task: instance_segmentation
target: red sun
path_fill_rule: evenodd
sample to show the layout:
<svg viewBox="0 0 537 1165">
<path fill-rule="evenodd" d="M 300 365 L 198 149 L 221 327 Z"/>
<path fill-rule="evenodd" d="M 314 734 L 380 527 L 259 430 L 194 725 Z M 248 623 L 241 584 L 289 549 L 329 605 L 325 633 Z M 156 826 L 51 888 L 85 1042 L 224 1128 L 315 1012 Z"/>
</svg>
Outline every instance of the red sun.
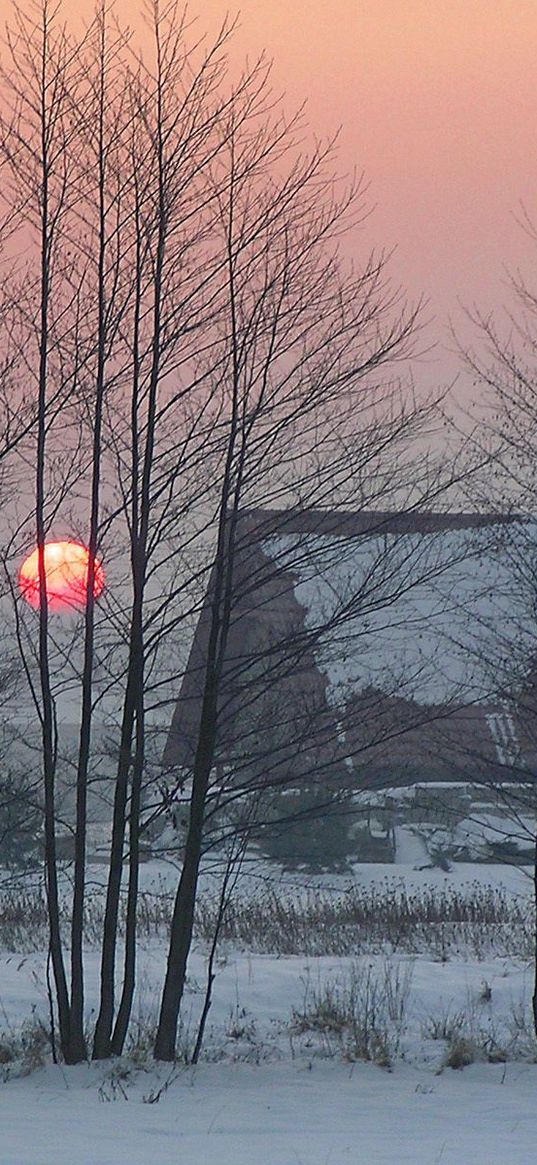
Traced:
<svg viewBox="0 0 537 1165">
<path fill-rule="evenodd" d="M 69 541 L 45 543 L 44 554 L 47 599 L 49 607 L 52 611 L 70 611 L 85 607 L 88 581 L 89 555 L 88 549 L 82 544 Z M 26 558 L 19 571 L 19 585 L 22 596 L 33 608 L 38 609 L 40 604 L 38 557 L 38 551 L 36 550 Z M 101 563 L 95 559 L 93 594 L 96 599 L 102 594 L 105 583 L 105 574 Z"/>
</svg>

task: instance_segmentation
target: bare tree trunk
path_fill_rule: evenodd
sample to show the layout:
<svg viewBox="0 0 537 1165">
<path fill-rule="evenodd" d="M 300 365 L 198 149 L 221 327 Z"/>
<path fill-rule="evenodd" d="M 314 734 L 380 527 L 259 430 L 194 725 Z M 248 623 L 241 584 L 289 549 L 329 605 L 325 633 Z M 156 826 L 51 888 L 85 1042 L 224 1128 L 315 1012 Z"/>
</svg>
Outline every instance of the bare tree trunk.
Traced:
<svg viewBox="0 0 537 1165">
<path fill-rule="evenodd" d="M 156 415 L 160 375 L 163 277 L 167 234 L 167 211 L 165 181 L 165 160 L 160 29 L 157 12 L 155 35 L 157 54 L 156 116 L 157 140 L 156 144 L 158 195 L 151 348 L 151 365 L 148 388 L 141 487 L 134 475 L 131 486 L 133 497 L 140 490 L 140 501 L 132 514 L 138 524 L 131 529 L 131 553 L 133 589 L 127 688 L 123 720 L 120 759 L 114 804 L 110 869 L 104 925 L 101 970 L 101 1004 L 96 1026 L 93 1053 L 95 1059 L 107 1058 L 124 1042 L 131 1010 L 135 981 L 135 933 L 138 879 L 138 840 L 140 793 L 144 759 L 143 687 L 144 683 L 144 597 L 151 510 L 151 481 L 156 435 Z M 131 792 L 130 831 L 131 858 L 129 871 L 128 922 L 125 962 L 125 979 L 121 1002 L 121 1016 L 112 1041 L 114 1014 L 114 981 L 117 929 L 122 872 L 129 774 L 135 720 L 137 727 L 135 767 Z M 133 449 L 138 442 L 138 418 L 137 347 L 134 351 L 135 394 L 133 401 Z M 133 474 L 138 470 L 138 452 L 133 454 Z"/>
<path fill-rule="evenodd" d="M 45 563 L 46 522 L 45 513 L 46 491 L 46 443 L 48 412 L 49 307 L 51 291 L 51 261 L 55 223 L 49 207 L 50 153 L 50 111 L 48 107 L 49 23 L 48 5 L 44 3 L 42 11 L 42 24 L 40 96 L 41 237 L 40 241 L 41 281 L 37 439 L 36 462 L 36 538 L 38 550 L 39 588 L 39 668 L 42 704 L 41 725 L 42 732 L 45 815 L 45 864 L 47 904 L 50 934 L 50 953 L 55 982 L 62 1050 L 67 1061 L 70 1053 L 70 1025 L 69 1002 L 61 935 L 56 848 L 55 779 L 56 763 L 56 744 L 55 711 L 51 688 L 48 642 L 48 605 Z"/>
<path fill-rule="evenodd" d="M 198 741 L 193 770 L 189 822 L 181 875 L 175 900 L 171 926 L 167 966 L 154 1051 L 155 1059 L 174 1061 L 179 1012 L 185 984 L 187 964 L 192 938 L 208 785 L 214 761 L 218 721 L 218 705 L 221 674 L 229 626 L 229 604 L 225 598 L 231 593 L 233 568 L 233 541 L 236 517 L 228 514 L 237 431 L 234 423 L 229 443 L 222 495 L 214 585 L 211 607 L 211 619 L 204 688 L 198 735 Z"/>
<path fill-rule="evenodd" d="M 533 1018 L 535 1034 L 537 1038 L 537 836 L 536 834 L 535 843 L 533 873 L 534 907 L 535 911 L 534 932 L 534 963 L 533 972 L 534 976 L 532 1002 Z"/>
<path fill-rule="evenodd" d="M 136 725 L 135 752 L 133 764 L 129 818 L 129 875 L 126 907 L 123 988 L 111 1042 L 111 1053 L 120 1055 L 123 1050 L 132 1008 L 136 974 L 136 935 L 139 871 L 139 840 L 141 789 L 144 769 L 145 735 L 143 673 L 136 687 L 135 721 Z M 143 271 L 141 237 L 142 231 L 139 191 L 137 183 L 136 158 L 133 154 L 133 171 L 135 186 L 135 250 L 136 258 L 135 291 L 133 314 L 132 371 L 130 429 L 131 443 L 131 507 L 130 526 L 132 569 L 135 580 L 141 574 L 137 548 L 140 535 L 140 503 L 138 486 L 140 467 L 140 439 L 139 424 L 140 390 L 140 320 L 142 305 L 142 285 Z M 138 647 L 141 656 L 143 649 L 143 639 L 139 638 Z"/>
<path fill-rule="evenodd" d="M 200 724 L 200 740 L 195 762 L 189 824 L 182 871 L 174 906 L 170 932 L 170 943 L 154 1053 L 156 1060 L 174 1061 L 178 1019 L 185 983 L 187 962 L 192 938 L 193 924 L 202 842 L 205 802 L 214 753 L 217 689 L 214 677 L 208 677 L 205 688 L 204 707 Z"/>
<path fill-rule="evenodd" d="M 185 984 L 187 964 L 192 937 L 208 786 L 215 756 L 221 676 L 230 622 L 233 584 L 234 544 L 244 465 L 244 428 L 241 424 L 241 372 L 236 300 L 234 236 L 235 192 L 235 162 L 233 124 L 230 139 L 231 162 L 228 204 L 225 225 L 225 266 L 228 290 L 231 344 L 231 409 L 218 515 L 218 530 L 205 679 L 196 752 L 193 769 L 189 822 L 182 871 L 175 901 L 170 933 L 169 951 L 154 1053 L 157 1059 L 169 1061 L 174 1060 L 179 1012 Z"/>
<path fill-rule="evenodd" d="M 132 1009 L 136 977 L 136 933 L 139 878 L 139 850 L 141 794 L 144 760 L 145 729 L 142 686 L 140 683 L 136 713 L 136 739 L 131 788 L 129 819 L 129 875 L 127 895 L 125 930 L 125 948 L 122 992 L 111 1043 L 112 1054 L 120 1055 L 123 1051 Z"/>
<path fill-rule="evenodd" d="M 213 987 L 216 976 L 215 967 L 216 955 L 222 927 L 225 917 L 244 857 L 249 837 L 249 829 L 242 830 L 237 839 L 232 837 L 232 848 L 236 840 L 239 846 L 236 851 L 232 850 L 228 857 L 225 871 L 221 884 L 214 929 L 207 964 L 207 980 L 204 1001 L 191 1060 L 193 1066 L 198 1063 L 202 1048 L 207 1020 L 212 1003 Z"/>
<path fill-rule="evenodd" d="M 116 777 L 109 872 L 103 931 L 101 966 L 100 1008 L 95 1029 L 93 1049 L 93 1059 L 107 1059 L 112 1053 L 111 1042 L 115 993 L 114 987 L 116 946 L 123 861 L 123 852 L 129 772 L 131 763 L 131 745 L 136 703 L 137 667 L 137 657 L 135 647 L 131 639 L 129 659 L 129 673 L 123 713 L 118 769 Z"/>
<path fill-rule="evenodd" d="M 98 14 L 99 54 L 97 156 L 98 180 L 97 331 L 96 339 L 97 358 L 93 423 L 92 473 L 88 549 L 88 567 L 85 612 L 84 656 L 81 680 L 81 695 L 82 699 L 76 785 L 77 792 L 74 867 L 74 882 L 71 927 L 71 1004 L 70 1055 L 72 1063 L 85 1059 L 87 1054 L 84 1030 L 84 988 L 83 943 L 86 864 L 87 806 L 87 784 L 90 758 L 93 688 L 95 613 L 94 585 L 99 529 L 103 417 L 105 384 L 106 318 L 105 266 L 106 260 L 106 148 L 104 126 L 106 91 L 106 9 L 102 4 Z"/>
</svg>

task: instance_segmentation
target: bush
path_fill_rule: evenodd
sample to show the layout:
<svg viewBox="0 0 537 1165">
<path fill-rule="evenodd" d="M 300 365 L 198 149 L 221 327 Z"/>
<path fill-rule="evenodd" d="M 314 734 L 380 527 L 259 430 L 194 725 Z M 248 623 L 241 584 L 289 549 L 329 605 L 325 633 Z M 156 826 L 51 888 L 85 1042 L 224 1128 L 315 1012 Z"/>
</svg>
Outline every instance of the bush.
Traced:
<svg viewBox="0 0 537 1165">
<path fill-rule="evenodd" d="M 42 820 L 42 812 L 35 803 L 35 793 L 31 788 L 27 787 L 23 779 L 8 774 L 0 777 L 0 864 L 8 868 L 24 868 L 37 860 L 39 848 L 39 832 Z"/>
<path fill-rule="evenodd" d="M 443 1064 L 444 1066 L 459 1070 L 470 1065 L 478 1060 L 485 1058 L 482 1051 L 474 1041 L 461 1035 L 454 1035 L 450 1041 Z"/>
<path fill-rule="evenodd" d="M 0 1033 L 0 1071 L 4 1082 L 13 1077 L 19 1077 L 28 1075 L 45 1065 L 51 1051 L 51 1045 L 50 1034 L 39 1017 L 35 1013 L 16 1031 L 10 1028 Z"/>
<path fill-rule="evenodd" d="M 380 971 L 369 965 L 353 964 L 350 970 L 312 986 L 309 977 L 305 981 L 304 1000 L 301 1010 L 293 1009 L 290 1030 L 300 1036 L 320 1036 L 319 1052 L 331 1056 L 337 1054 L 350 1061 L 364 1060 L 388 1069 L 399 1052 L 406 1024 L 406 1014 L 411 985 L 412 966 L 386 963 Z"/>
<path fill-rule="evenodd" d="M 465 1006 L 452 1014 L 449 1009 L 430 1017 L 422 1027 L 422 1035 L 427 1038 L 444 1041 L 446 1045 L 439 1071 L 446 1067 L 459 1070 L 475 1062 L 503 1063 L 509 1060 L 536 1061 L 537 1049 L 530 1005 L 524 995 L 516 1002 L 512 1001 L 508 1013 L 494 1010 L 492 991 L 488 983 L 484 981 L 478 995 L 468 994 Z"/>
<path fill-rule="evenodd" d="M 302 789 L 276 796 L 271 808 L 272 821 L 263 828 L 260 837 L 260 848 L 267 857 L 288 869 L 303 869 L 311 872 L 328 871 L 344 871 L 348 869 L 348 860 L 353 847 L 350 839 L 348 811 L 337 805 L 326 806 L 326 794 L 321 791 Z"/>
</svg>

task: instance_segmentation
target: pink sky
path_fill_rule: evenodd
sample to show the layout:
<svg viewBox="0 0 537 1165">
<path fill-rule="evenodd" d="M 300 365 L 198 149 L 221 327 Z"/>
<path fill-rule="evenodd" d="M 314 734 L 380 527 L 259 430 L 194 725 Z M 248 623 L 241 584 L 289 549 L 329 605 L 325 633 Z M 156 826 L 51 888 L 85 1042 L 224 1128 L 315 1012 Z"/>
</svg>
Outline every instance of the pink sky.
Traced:
<svg viewBox="0 0 537 1165">
<path fill-rule="evenodd" d="M 242 0 L 236 42 L 238 58 L 256 56 L 264 49 L 274 61 L 274 84 L 292 109 L 306 97 L 311 128 L 322 136 L 342 126 L 341 165 L 365 171 L 373 213 L 356 242 L 358 248 L 398 247 L 391 269 L 413 300 L 423 294 L 430 300 L 427 316 L 435 316 L 427 338 L 448 344 L 447 322 L 450 315 L 459 332 L 469 334 L 460 303 L 498 310 L 513 301 L 503 268 L 521 266 L 530 281 L 537 254 L 515 220 L 522 202 L 537 224 L 537 84 L 537 0 Z M 199 16 L 199 28 L 214 29 L 228 11 L 233 15 L 238 10 L 226 0 L 191 0 L 190 13 Z M 419 374 L 437 381 L 453 374 L 458 362 L 440 347 Z M 116 9 L 137 25 L 138 0 L 117 0 Z M 91 17 L 92 0 L 69 0 L 65 10 Z M 8 0 L 0 0 L 0 13 L 8 12 Z"/>
<path fill-rule="evenodd" d="M 429 338 L 447 342 L 448 316 L 462 332 L 467 326 L 459 303 L 497 309 L 513 301 L 503 268 L 522 265 L 530 280 L 537 253 L 515 221 L 522 201 L 537 223 L 537 3 L 533 0 L 265 0 L 242 0 L 238 42 L 253 55 L 263 47 L 274 60 L 274 80 L 286 91 L 291 105 L 307 97 L 311 125 L 321 134 L 342 125 L 342 162 L 365 170 L 375 210 L 364 231 L 364 243 L 397 248 L 392 270 L 413 298 L 425 293 L 435 318 Z M 440 349 L 427 371 L 430 376 L 450 375 L 457 363 Z M 215 19 L 226 10 L 220 0 L 205 0 L 205 19 Z"/>
</svg>

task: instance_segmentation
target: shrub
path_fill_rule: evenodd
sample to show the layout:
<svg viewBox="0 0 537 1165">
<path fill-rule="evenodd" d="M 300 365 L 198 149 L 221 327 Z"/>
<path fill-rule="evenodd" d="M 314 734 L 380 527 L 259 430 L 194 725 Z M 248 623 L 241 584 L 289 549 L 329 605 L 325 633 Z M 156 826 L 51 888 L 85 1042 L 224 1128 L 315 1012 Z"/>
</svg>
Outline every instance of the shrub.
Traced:
<svg viewBox="0 0 537 1165">
<path fill-rule="evenodd" d="M 0 1069 L 4 1082 L 13 1077 L 26 1076 L 44 1066 L 50 1054 L 51 1048 L 50 1034 L 39 1017 L 35 1013 L 16 1031 L 9 1027 L 0 1033 Z"/>
<path fill-rule="evenodd" d="M 349 1061 L 364 1060 L 388 1069 L 399 1052 L 406 1023 L 406 1014 L 411 985 L 412 966 L 386 963 L 380 971 L 371 966 L 355 963 L 350 969 L 313 986 L 309 978 L 305 979 L 303 1004 L 301 1010 L 293 1009 L 291 1020 L 291 1031 L 299 1035 L 320 1035 L 320 1052 L 325 1055 L 338 1054 Z"/>
<path fill-rule="evenodd" d="M 34 863 L 38 857 L 39 849 L 39 835 L 42 819 L 42 813 L 36 802 L 34 789 L 30 781 L 16 775 L 8 773 L 0 776 L 0 864 L 11 869 L 24 868 Z"/>
<path fill-rule="evenodd" d="M 445 1058 L 443 1062 L 444 1066 L 459 1070 L 473 1063 L 478 1059 L 485 1059 L 482 1051 L 474 1041 L 459 1034 L 452 1037 L 449 1043 Z"/>
<path fill-rule="evenodd" d="M 260 847 L 266 856 L 289 869 L 304 869 L 312 872 L 325 871 L 343 871 L 348 869 L 348 859 L 353 848 L 349 834 L 349 817 L 345 807 L 334 806 L 326 807 L 326 793 L 301 788 L 292 794 L 278 795 L 272 806 L 273 822 L 266 825 L 260 834 Z"/>
</svg>

